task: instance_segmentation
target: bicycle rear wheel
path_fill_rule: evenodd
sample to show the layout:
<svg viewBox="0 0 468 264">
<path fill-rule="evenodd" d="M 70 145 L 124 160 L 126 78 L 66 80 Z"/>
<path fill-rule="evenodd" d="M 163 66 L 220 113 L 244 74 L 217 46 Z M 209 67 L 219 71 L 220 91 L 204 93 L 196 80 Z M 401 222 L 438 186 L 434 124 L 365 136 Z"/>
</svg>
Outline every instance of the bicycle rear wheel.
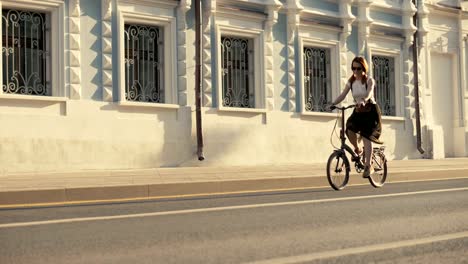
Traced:
<svg viewBox="0 0 468 264">
<path fill-rule="evenodd" d="M 330 155 L 327 164 L 327 178 L 329 183 L 333 189 L 338 190 L 342 190 L 347 184 L 349 180 L 349 171 L 350 169 L 349 162 L 345 154 L 341 152 L 335 152 Z"/>
<path fill-rule="evenodd" d="M 381 152 L 375 152 L 372 156 L 372 166 L 374 170 L 374 172 L 370 174 L 369 179 L 368 177 L 370 184 L 376 188 L 381 188 L 385 183 L 387 176 L 387 161 L 384 154 Z"/>
</svg>

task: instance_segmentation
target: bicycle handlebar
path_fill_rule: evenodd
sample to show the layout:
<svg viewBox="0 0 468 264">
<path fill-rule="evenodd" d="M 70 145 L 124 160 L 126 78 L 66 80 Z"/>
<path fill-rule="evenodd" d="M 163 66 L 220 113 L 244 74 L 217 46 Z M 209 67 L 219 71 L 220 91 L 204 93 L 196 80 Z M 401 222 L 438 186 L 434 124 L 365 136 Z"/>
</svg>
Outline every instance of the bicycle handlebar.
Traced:
<svg viewBox="0 0 468 264">
<path fill-rule="evenodd" d="M 336 109 L 340 110 L 344 110 L 343 111 L 347 109 L 356 107 L 357 106 L 353 104 L 353 105 L 346 106 L 342 107 L 338 107 L 334 105 L 330 106 L 331 111 L 332 110 Z"/>
</svg>

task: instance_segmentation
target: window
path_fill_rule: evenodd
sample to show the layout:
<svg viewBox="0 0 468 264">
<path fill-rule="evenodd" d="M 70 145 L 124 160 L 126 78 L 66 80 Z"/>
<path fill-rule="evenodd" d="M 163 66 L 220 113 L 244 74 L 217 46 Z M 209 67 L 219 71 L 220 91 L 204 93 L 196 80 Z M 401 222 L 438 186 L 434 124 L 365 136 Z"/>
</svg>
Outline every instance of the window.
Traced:
<svg viewBox="0 0 468 264">
<path fill-rule="evenodd" d="M 215 63 L 217 68 L 215 86 L 216 84 L 216 106 L 219 110 L 224 111 L 244 112 L 260 114 L 266 112 L 266 77 L 265 64 L 267 59 L 272 57 L 264 53 L 264 41 L 263 30 L 260 24 L 254 23 L 244 24 L 240 21 L 228 19 L 232 25 L 225 25 L 226 21 L 223 21 L 220 17 L 219 24 L 215 25 L 216 31 L 215 45 L 217 54 Z M 208 74 L 206 70 L 212 62 L 204 57 L 205 62 L 204 67 L 204 74 Z M 248 29 L 240 26 L 247 26 L 251 26 Z M 204 85 L 207 81 L 208 80 L 204 80 Z"/>
<path fill-rule="evenodd" d="M 395 91 L 395 62 L 394 58 L 390 57 L 382 56 L 372 56 L 373 76 L 376 82 L 374 91 L 374 95 L 378 104 L 381 108 L 383 115 L 392 116 L 396 116 Z"/>
<path fill-rule="evenodd" d="M 31 11 L 10 9 L 2 9 L 2 59 L 3 66 L 2 71 L 3 81 L 2 85 L 3 93 L 10 94 L 18 94 L 48 96 L 52 95 L 50 84 L 50 72 L 49 31 L 50 19 L 48 13 L 43 13 Z"/>
<path fill-rule="evenodd" d="M 124 36 L 125 56 L 124 62 L 125 64 L 125 99 L 128 101 L 134 101 L 158 103 L 164 103 L 164 83 L 163 52 L 163 31 L 160 27 L 152 26 L 129 24 L 125 24 Z"/>
<path fill-rule="evenodd" d="M 253 56 L 252 39 L 226 36 L 221 37 L 222 89 L 222 103 L 224 107 L 255 108 L 255 93 L 253 67 Z"/>
<path fill-rule="evenodd" d="M 330 50 L 324 48 L 304 47 L 303 54 L 304 91 L 305 111 L 324 112 L 328 111 L 326 106 L 331 103 L 331 87 L 330 54 Z"/>
<path fill-rule="evenodd" d="M 177 39 L 177 29 L 176 20 L 170 8 L 177 7 L 177 1 L 157 8 L 145 10 L 145 6 L 140 6 L 138 1 L 118 1 L 117 24 L 119 29 L 116 33 L 118 42 L 118 66 L 119 70 L 118 79 L 118 105 L 130 106 L 175 109 L 179 108 L 179 98 L 186 98 L 186 91 L 178 91 L 178 86 L 185 87 L 186 73 L 183 67 L 178 72 L 178 67 L 183 66 L 179 60 L 185 58 L 185 46 L 181 46 Z M 135 6 L 139 7 L 140 12 L 135 12 Z M 180 41 L 185 43 L 185 39 Z"/>
</svg>

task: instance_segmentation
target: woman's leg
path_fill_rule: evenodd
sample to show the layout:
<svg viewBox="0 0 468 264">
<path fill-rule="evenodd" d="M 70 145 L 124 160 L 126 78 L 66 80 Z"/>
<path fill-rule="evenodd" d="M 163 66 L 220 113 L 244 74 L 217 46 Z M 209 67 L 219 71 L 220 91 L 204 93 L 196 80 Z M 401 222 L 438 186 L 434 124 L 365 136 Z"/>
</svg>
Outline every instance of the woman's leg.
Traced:
<svg viewBox="0 0 468 264">
<path fill-rule="evenodd" d="M 350 130 L 347 130 L 347 131 L 348 138 L 350 142 L 354 147 L 356 153 L 356 150 L 360 150 L 357 139 L 357 134 Z M 357 153 L 355 154 L 359 154 L 361 153 Z"/>
<path fill-rule="evenodd" d="M 368 139 L 363 137 L 365 153 L 365 165 L 370 167 L 371 165 L 371 160 L 373 148 L 372 145 L 372 141 L 371 141 Z"/>
</svg>

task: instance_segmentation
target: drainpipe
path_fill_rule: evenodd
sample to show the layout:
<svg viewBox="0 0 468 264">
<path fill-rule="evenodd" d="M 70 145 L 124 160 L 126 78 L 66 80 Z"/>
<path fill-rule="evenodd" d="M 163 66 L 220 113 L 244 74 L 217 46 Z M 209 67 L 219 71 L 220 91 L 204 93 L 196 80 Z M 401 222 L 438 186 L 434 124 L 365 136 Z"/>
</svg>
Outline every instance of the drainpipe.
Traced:
<svg viewBox="0 0 468 264">
<path fill-rule="evenodd" d="M 201 51 L 200 53 L 201 45 L 201 9 L 200 5 L 201 0 L 195 0 L 195 36 L 196 34 L 195 45 L 196 52 L 195 57 L 196 57 L 195 80 L 195 92 L 196 114 L 196 126 L 197 148 L 197 153 L 199 162 L 204 160 L 203 147 L 202 120 L 201 115 Z"/>
<path fill-rule="evenodd" d="M 418 62 L 418 20 L 417 22 L 418 17 L 417 10 L 413 17 L 413 22 L 417 29 L 414 34 L 414 39 L 412 47 L 413 49 L 413 68 L 414 74 L 415 96 L 415 103 L 416 125 L 416 129 L 417 149 L 422 154 L 426 151 L 422 148 L 421 133 L 421 125 L 420 114 L 419 91 L 419 85 Z M 412 0 L 412 1 L 416 8 L 418 7 L 417 0 Z"/>
</svg>

